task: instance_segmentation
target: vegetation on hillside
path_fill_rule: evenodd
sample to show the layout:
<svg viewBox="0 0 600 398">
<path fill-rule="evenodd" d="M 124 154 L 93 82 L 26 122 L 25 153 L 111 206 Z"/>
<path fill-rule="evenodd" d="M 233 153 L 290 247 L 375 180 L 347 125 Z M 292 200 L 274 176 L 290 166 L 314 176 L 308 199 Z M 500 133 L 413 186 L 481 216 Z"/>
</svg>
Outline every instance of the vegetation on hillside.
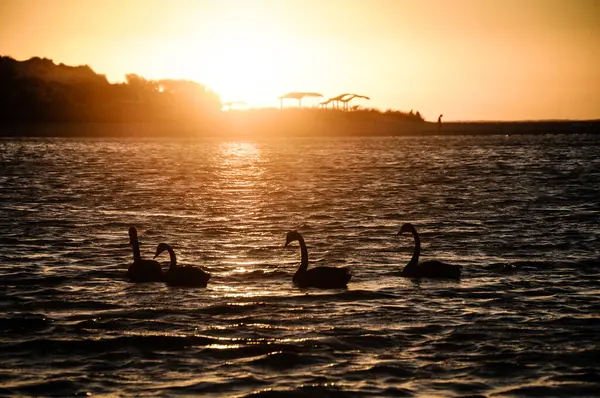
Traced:
<svg viewBox="0 0 600 398">
<path fill-rule="evenodd" d="M 52 60 L 35 57 L 25 61 L 17 61 L 9 57 L 0 57 L 0 119 L 1 123 L 20 122 L 146 122 L 156 121 L 193 120 L 202 119 L 212 112 L 219 111 L 221 104 L 219 96 L 199 83 L 183 80 L 165 80 L 151 81 L 133 74 L 127 75 L 125 83 L 110 84 L 104 75 L 97 74 L 88 66 L 78 66 L 74 67 L 61 64 L 56 65 Z"/>
</svg>

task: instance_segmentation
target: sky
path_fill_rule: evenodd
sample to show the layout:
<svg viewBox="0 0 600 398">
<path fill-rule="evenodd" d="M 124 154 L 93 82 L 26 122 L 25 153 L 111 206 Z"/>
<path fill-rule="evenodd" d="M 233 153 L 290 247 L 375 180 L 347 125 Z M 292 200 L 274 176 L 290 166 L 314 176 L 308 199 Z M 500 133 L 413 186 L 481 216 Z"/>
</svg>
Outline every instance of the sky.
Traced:
<svg viewBox="0 0 600 398">
<path fill-rule="evenodd" d="M 427 119 L 435 121 L 440 113 L 448 120 L 600 119 L 600 0 L 229 0 L 0 0 L 0 54 L 22 60 L 39 55 L 70 66 L 86 64 L 113 82 L 124 81 L 124 74 L 133 73 L 152 79 L 181 78 L 198 81 L 219 93 L 223 101 L 245 101 L 251 106 L 279 106 L 277 97 L 291 91 L 319 92 L 328 98 L 348 91 L 371 97 L 354 104 L 382 109 L 417 110 Z"/>
</svg>

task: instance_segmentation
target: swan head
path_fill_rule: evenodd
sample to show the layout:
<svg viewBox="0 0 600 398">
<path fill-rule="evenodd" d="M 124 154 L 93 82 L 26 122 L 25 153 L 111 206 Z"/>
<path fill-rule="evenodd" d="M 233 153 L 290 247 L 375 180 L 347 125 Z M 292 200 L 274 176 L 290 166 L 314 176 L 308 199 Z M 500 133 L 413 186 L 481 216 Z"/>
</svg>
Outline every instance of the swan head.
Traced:
<svg viewBox="0 0 600 398">
<path fill-rule="evenodd" d="M 133 226 L 132 225 L 129 229 L 130 245 L 132 245 L 136 242 L 138 242 L 137 229 Z"/>
<path fill-rule="evenodd" d="M 169 244 L 165 243 L 159 243 L 156 249 L 156 253 L 154 257 L 155 258 L 159 256 L 162 252 L 167 251 L 172 247 Z"/>
<path fill-rule="evenodd" d="M 407 232 L 413 233 L 417 231 L 416 230 L 414 226 L 410 223 L 406 223 L 404 224 L 403 224 L 400 230 L 397 235 L 400 235 Z"/>
<path fill-rule="evenodd" d="M 296 231 L 291 231 L 287 233 L 286 238 L 286 242 L 284 246 L 288 246 L 291 242 L 296 241 L 301 239 L 301 235 Z"/>
</svg>

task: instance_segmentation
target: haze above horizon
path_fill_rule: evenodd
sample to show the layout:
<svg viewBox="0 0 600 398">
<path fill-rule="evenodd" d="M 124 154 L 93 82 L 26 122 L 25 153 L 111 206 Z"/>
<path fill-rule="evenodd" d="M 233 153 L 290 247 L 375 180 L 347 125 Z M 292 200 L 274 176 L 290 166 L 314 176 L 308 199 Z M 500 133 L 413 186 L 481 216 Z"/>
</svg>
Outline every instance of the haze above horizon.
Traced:
<svg viewBox="0 0 600 398">
<path fill-rule="evenodd" d="M 86 64 L 112 81 L 123 81 L 125 74 L 134 73 L 151 79 L 170 78 L 195 80 L 218 92 L 223 101 L 245 101 L 251 106 L 278 106 L 277 97 L 291 91 L 315 91 L 327 97 L 346 92 L 357 92 L 371 97 L 361 105 L 385 109 L 418 110 L 430 121 L 443 112 L 445 120 L 600 119 L 600 22 L 600 0 L 460 1 L 364 0 L 284 0 L 107 0 L 93 4 L 79 0 L 29 1 L 5 0 L 0 3 L 0 54 L 22 60 L 35 56 L 46 57 L 70 65 Z"/>
</svg>

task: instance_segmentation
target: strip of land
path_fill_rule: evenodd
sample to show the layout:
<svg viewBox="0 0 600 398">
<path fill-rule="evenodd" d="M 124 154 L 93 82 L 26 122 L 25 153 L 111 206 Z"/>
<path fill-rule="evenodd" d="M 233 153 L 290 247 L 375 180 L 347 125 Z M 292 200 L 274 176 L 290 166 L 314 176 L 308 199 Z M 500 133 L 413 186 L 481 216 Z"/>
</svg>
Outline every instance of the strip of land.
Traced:
<svg viewBox="0 0 600 398">
<path fill-rule="evenodd" d="M 110 83 L 104 75 L 97 74 L 88 66 L 69 66 L 37 57 L 22 62 L 0 55 L 0 136 L 17 137 L 35 136 L 136 137 L 144 136 L 153 137 L 203 137 L 357 136 L 447 135 L 536 134 L 597 134 L 600 130 L 600 120 L 582 121 L 456 122 L 428 122 L 417 112 L 410 111 L 366 109 L 274 108 L 223 111 L 219 96 L 200 83 L 184 80 L 148 80 L 133 74 L 127 75 L 125 83 Z"/>
</svg>

